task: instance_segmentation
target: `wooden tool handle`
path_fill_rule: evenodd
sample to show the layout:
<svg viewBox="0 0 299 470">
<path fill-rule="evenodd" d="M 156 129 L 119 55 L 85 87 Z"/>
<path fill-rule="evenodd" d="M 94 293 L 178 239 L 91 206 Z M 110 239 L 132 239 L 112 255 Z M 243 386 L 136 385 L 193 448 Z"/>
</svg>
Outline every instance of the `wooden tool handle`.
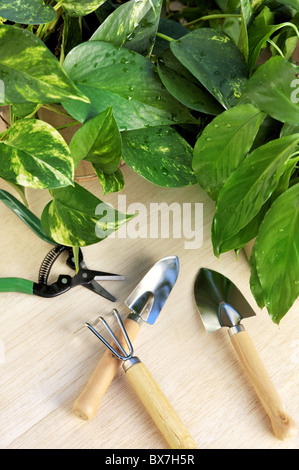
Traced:
<svg viewBox="0 0 299 470">
<path fill-rule="evenodd" d="M 241 331 L 231 336 L 231 340 L 234 347 L 261 402 L 271 421 L 274 434 L 281 440 L 294 436 L 298 431 L 295 422 L 286 413 L 282 401 L 265 368 L 247 332 L 245 331 Z"/>
<path fill-rule="evenodd" d="M 126 370 L 126 374 L 135 391 L 153 420 L 166 440 L 171 449 L 197 449 L 197 446 L 187 429 L 180 419 L 164 394 L 161 390 L 152 376 L 144 364 L 140 362 L 134 364 Z"/>
<path fill-rule="evenodd" d="M 87 384 L 82 392 L 75 401 L 73 405 L 73 411 L 76 416 L 83 420 L 89 420 L 93 418 L 96 413 L 102 398 L 106 392 L 120 367 L 121 361 L 112 354 L 109 349 L 107 349 L 94 370 Z M 131 342 L 133 342 L 137 335 L 140 329 L 139 323 L 129 319 L 125 319 L 123 323 Z M 126 345 L 123 338 L 122 332 L 119 330 L 116 334 L 117 339 L 119 340 L 122 346 L 126 349 Z"/>
</svg>

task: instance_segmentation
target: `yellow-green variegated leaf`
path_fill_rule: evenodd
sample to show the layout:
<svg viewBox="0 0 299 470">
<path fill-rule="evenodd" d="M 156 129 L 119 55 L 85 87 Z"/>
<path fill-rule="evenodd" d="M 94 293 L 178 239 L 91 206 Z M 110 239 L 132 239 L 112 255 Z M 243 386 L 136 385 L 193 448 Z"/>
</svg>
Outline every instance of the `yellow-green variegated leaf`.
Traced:
<svg viewBox="0 0 299 470">
<path fill-rule="evenodd" d="M 99 7 L 106 1 L 104 0 L 65 0 L 62 5 L 64 9 L 69 15 L 74 16 L 84 16 L 89 14 L 96 10 Z"/>
<path fill-rule="evenodd" d="M 64 140 L 58 131 L 48 124 L 40 120 L 32 119 L 23 119 L 18 121 L 10 127 L 6 135 L 6 140 L 0 143 L 0 176 L 10 182 L 20 185 L 33 188 L 55 188 L 73 184 L 74 164 L 68 147 Z"/>
<path fill-rule="evenodd" d="M 159 186 L 166 187 L 182 187 L 196 184 L 197 181 L 191 165 L 193 150 L 189 144 L 177 131 L 172 128 L 167 126 L 161 127 L 154 127 L 125 132 L 122 133 L 123 151 L 123 158 L 127 165 L 131 167 L 134 171 L 147 180 Z"/>
<path fill-rule="evenodd" d="M 4 83 L 4 92 L 5 104 L 28 103 L 45 103 L 60 102 L 64 99 L 89 101 L 79 90 L 78 90 L 62 68 L 56 58 L 39 38 L 29 31 L 15 26 L 0 25 L 0 78 Z"/>
<path fill-rule="evenodd" d="M 70 246 L 84 246 L 94 244 L 107 237 L 130 219 L 133 216 L 114 210 L 111 206 L 106 204 L 80 185 L 76 184 L 75 185 L 60 189 L 50 191 L 53 199 L 44 209 L 41 218 L 42 225 L 46 233 L 58 243 Z"/>
<path fill-rule="evenodd" d="M 120 169 L 119 168 L 114 172 L 111 174 L 104 173 L 98 165 L 94 164 L 92 165 L 99 180 L 101 184 L 103 191 L 103 195 L 106 195 L 108 193 L 118 192 L 124 188 L 125 182 L 123 175 Z"/>
<path fill-rule="evenodd" d="M 110 174 L 117 170 L 121 157 L 121 139 L 118 127 L 112 113 L 112 108 L 110 107 L 102 113 L 86 121 L 73 137 L 70 143 L 70 150 L 76 166 L 80 160 L 87 160 L 94 164 L 104 172 Z"/>
<path fill-rule="evenodd" d="M 0 16 L 6 19 L 16 23 L 37 25 L 38 24 L 44 24 L 53 21 L 56 17 L 56 13 L 53 7 L 49 5 L 44 4 L 43 0 L 28 0 L 25 2 L 22 0 L 2 0 L 0 6 Z"/>
</svg>

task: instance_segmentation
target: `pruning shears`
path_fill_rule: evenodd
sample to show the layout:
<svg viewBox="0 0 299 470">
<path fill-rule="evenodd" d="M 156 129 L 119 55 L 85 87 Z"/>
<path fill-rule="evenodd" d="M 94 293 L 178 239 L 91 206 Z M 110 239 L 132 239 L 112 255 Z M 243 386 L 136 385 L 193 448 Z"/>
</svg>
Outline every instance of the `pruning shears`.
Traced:
<svg viewBox="0 0 299 470">
<path fill-rule="evenodd" d="M 75 261 L 73 254 L 73 248 L 62 244 L 58 244 L 44 232 L 39 219 L 32 212 L 13 196 L 5 190 L 0 190 L 0 200 L 6 205 L 28 226 L 43 240 L 55 246 L 49 252 L 44 259 L 40 267 L 37 283 L 26 279 L 16 277 L 0 278 L 0 292 L 17 292 L 44 297 L 54 297 L 64 293 L 73 287 L 81 285 L 89 289 L 97 294 L 106 298 L 111 301 L 116 301 L 116 298 L 95 281 L 104 280 L 122 280 L 125 278 L 121 275 L 87 269 L 81 249 L 79 249 L 78 262 L 79 268 L 74 276 L 63 274 L 59 275 L 57 281 L 48 285 L 48 279 L 52 266 L 61 253 L 67 252 L 68 256 L 66 262 L 69 267 L 76 271 Z"/>
<path fill-rule="evenodd" d="M 75 270 L 75 265 L 72 247 L 61 245 L 56 245 L 47 255 L 44 259 L 40 267 L 38 278 L 38 282 L 16 277 L 0 278 L 0 292 L 19 292 L 42 297 L 54 297 L 62 294 L 74 287 L 81 285 L 89 289 L 97 294 L 106 298 L 114 302 L 116 298 L 95 281 L 104 280 L 122 280 L 125 278 L 121 275 L 88 269 L 83 259 L 82 249 L 79 249 L 79 268 L 74 276 L 63 274 L 59 275 L 57 281 L 48 285 L 48 278 L 53 264 L 60 255 L 62 253 L 66 251 L 68 255 L 66 265 Z"/>
</svg>

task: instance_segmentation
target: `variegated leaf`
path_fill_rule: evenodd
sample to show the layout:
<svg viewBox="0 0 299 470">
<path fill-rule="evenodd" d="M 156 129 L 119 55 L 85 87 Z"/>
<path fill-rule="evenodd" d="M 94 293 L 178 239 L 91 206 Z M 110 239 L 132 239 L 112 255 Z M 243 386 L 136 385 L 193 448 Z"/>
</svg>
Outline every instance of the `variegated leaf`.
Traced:
<svg viewBox="0 0 299 470">
<path fill-rule="evenodd" d="M 70 143 L 70 148 L 72 156 L 76 165 L 79 161 L 84 159 L 89 161 L 94 164 L 105 173 L 110 174 L 117 170 L 121 157 L 121 137 L 115 120 L 112 113 L 112 108 L 110 107 L 106 110 L 97 116 L 86 121 L 80 129 L 74 135 Z"/>
<path fill-rule="evenodd" d="M 10 127 L 6 135 L 6 140 L 0 143 L 0 176 L 5 179 L 16 184 L 34 188 L 55 188 L 73 184 L 74 166 L 70 151 L 61 134 L 50 125 L 40 120 L 32 119 L 23 119 L 18 121 Z"/>
<path fill-rule="evenodd" d="M 125 184 L 125 181 L 122 173 L 120 169 L 117 169 L 114 173 L 110 174 L 107 174 L 102 171 L 100 167 L 93 163 L 93 167 L 100 182 L 102 186 L 103 191 L 103 195 L 106 195 L 108 193 L 117 192 L 123 189 Z"/>
<path fill-rule="evenodd" d="M 62 5 L 63 7 L 69 15 L 74 16 L 84 16 L 89 14 L 96 10 L 99 7 L 106 1 L 104 0 L 65 0 Z"/>
<path fill-rule="evenodd" d="M 27 24 L 34 24 L 32 25 L 48 23 L 56 19 L 56 13 L 53 7 L 49 5 L 44 4 L 43 0 L 28 0 L 25 2 L 22 0 L 1 0 L 0 9 L 0 16 L 6 19 L 16 23 Z"/>
<path fill-rule="evenodd" d="M 162 127 L 155 127 L 131 131 L 122 133 L 123 147 L 123 159 L 133 170 L 146 179 L 157 185 L 165 187 L 181 187 L 195 184 L 197 181 L 191 166 L 193 149 L 175 130 L 167 126 Z"/>
<path fill-rule="evenodd" d="M 56 58 L 39 38 L 29 31 L 15 26 L 1 25 L 0 30 L 0 79 L 4 82 L 5 88 L 5 103 L 9 104 L 33 102 L 34 103 L 59 103 L 62 99 L 81 100 L 87 102 L 89 101 L 74 85 L 60 65 Z"/>
<path fill-rule="evenodd" d="M 50 191 L 53 199 L 44 209 L 42 214 L 41 221 L 43 227 L 46 233 L 57 242 L 69 246 L 84 246 L 94 244 L 107 237 L 130 219 L 132 215 L 125 214 L 114 209 L 100 200 L 91 193 L 81 186 L 75 183 L 75 185 L 60 189 Z"/>
</svg>

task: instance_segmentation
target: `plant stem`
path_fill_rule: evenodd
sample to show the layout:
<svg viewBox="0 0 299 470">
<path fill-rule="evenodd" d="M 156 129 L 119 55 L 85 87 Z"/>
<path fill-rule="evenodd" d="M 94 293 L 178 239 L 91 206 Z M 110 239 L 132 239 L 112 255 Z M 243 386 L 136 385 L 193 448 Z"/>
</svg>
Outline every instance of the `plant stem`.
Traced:
<svg viewBox="0 0 299 470">
<path fill-rule="evenodd" d="M 252 9 L 254 9 L 258 7 L 259 7 L 262 2 L 262 0 L 253 0 L 251 5 L 252 7 Z"/>
<path fill-rule="evenodd" d="M 71 247 L 73 248 L 74 260 L 76 272 L 77 274 L 79 270 L 79 248 L 80 247 L 76 246 Z"/>
<path fill-rule="evenodd" d="M 70 118 L 70 116 L 62 111 L 61 112 L 58 108 L 52 107 L 53 106 L 46 104 L 44 104 L 40 107 L 42 107 L 56 113 L 65 117 Z"/>
<path fill-rule="evenodd" d="M 188 28 L 190 26 L 192 26 L 198 23 L 198 22 L 205 21 L 213 19 L 232 18 L 239 18 L 242 16 L 239 14 L 210 14 L 212 15 L 207 15 L 199 18 L 195 20 L 185 24 L 184 26 Z"/>
<path fill-rule="evenodd" d="M 296 33 L 296 34 L 299 39 L 299 32 L 295 24 L 288 22 L 284 22 L 286 23 L 282 23 L 281 26 L 280 24 L 281 28 L 287 26 L 292 27 Z"/>
<path fill-rule="evenodd" d="M 58 13 L 56 19 L 55 19 L 51 22 L 46 23 L 44 24 L 40 24 L 37 29 L 36 34 L 36 36 L 43 40 L 44 37 L 48 30 L 53 30 L 56 24 L 59 19 L 60 15 L 60 13 Z M 63 3 L 63 1 L 60 1 L 53 7 L 55 11 L 59 10 L 59 9 Z"/>
<path fill-rule="evenodd" d="M 60 7 L 61 7 L 64 2 L 65 1 L 58 1 L 60 2 L 56 2 L 58 3 L 53 7 L 56 12 Z"/>
<path fill-rule="evenodd" d="M 56 130 L 61 130 L 67 128 L 68 128 L 75 125 L 80 124 L 80 122 L 78 121 L 75 121 L 71 122 L 61 126 L 55 127 Z"/>
<path fill-rule="evenodd" d="M 156 36 L 161 38 L 162 39 L 166 40 L 166 41 L 170 42 L 174 40 L 175 40 L 175 39 L 168 36 L 162 33 L 157 32 L 156 35 Z"/>
<path fill-rule="evenodd" d="M 42 104 L 38 104 L 35 108 L 33 112 L 27 116 L 26 115 L 26 119 L 31 118 L 33 117 L 42 106 Z"/>
<path fill-rule="evenodd" d="M 4 138 L 7 132 L 7 130 L 6 130 L 0 133 L 0 141 L 4 140 Z"/>
<path fill-rule="evenodd" d="M 12 106 L 10 106 L 10 122 L 11 126 L 13 124 L 15 120 L 15 116 L 14 115 Z"/>
<path fill-rule="evenodd" d="M 282 58 L 286 58 L 285 57 L 282 52 L 280 48 L 275 44 L 275 42 L 270 39 L 269 39 L 266 41 L 278 51 Z"/>
</svg>

